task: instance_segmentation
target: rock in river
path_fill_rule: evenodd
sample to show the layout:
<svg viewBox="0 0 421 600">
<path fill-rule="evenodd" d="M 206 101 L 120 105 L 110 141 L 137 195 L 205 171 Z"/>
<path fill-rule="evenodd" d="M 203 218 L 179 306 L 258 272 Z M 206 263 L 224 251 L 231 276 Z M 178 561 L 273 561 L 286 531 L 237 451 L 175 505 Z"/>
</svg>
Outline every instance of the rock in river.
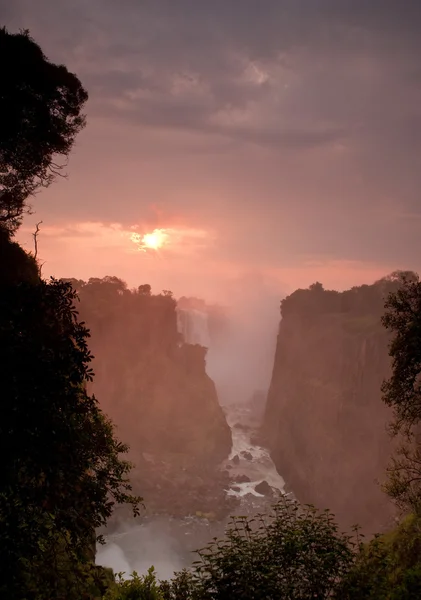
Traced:
<svg viewBox="0 0 421 600">
<path fill-rule="evenodd" d="M 260 494 L 267 496 L 272 494 L 272 489 L 268 482 L 264 480 L 262 482 L 255 486 L 255 491 Z"/>
</svg>

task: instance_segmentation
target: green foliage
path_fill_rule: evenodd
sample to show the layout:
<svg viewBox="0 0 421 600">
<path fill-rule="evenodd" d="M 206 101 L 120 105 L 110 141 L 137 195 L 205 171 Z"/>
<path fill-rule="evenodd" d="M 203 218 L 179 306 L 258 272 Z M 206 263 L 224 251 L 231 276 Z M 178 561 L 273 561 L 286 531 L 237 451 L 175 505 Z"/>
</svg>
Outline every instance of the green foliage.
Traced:
<svg viewBox="0 0 421 600">
<path fill-rule="evenodd" d="M 349 569 L 353 556 L 350 538 L 339 533 L 330 512 L 319 512 L 311 506 L 301 507 L 296 503 L 285 498 L 273 507 L 273 512 L 267 516 L 261 515 L 255 519 L 235 518 L 225 540 L 215 542 L 199 553 L 200 560 L 195 564 L 195 585 L 203 598 L 312 598 L 327 598 L 334 591 L 338 579 Z"/>
<path fill-rule="evenodd" d="M 383 486 L 384 491 L 391 497 L 401 511 L 405 513 L 410 510 L 421 516 L 421 446 L 417 438 L 411 437 L 401 443 L 392 457 L 387 469 L 387 473 L 388 477 L 386 482 Z"/>
<path fill-rule="evenodd" d="M 339 598 L 346 600 L 363 599 L 384 600 L 416 600 L 421 597 L 421 523 L 418 517 L 411 515 L 404 520 L 394 531 L 382 536 L 378 536 L 368 544 L 361 546 L 355 564 L 343 582 L 339 590 Z"/>
<path fill-rule="evenodd" d="M 418 600 L 421 596 L 421 521 L 415 516 L 410 516 L 391 533 L 376 538 L 364 545 L 358 535 L 355 541 L 338 533 L 329 512 L 320 513 L 311 507 L 301 508 L 296 504 L 284 500 L 275 506 L 272 515 L 259 517 L 255 520 L 238 517 L 234 519 L 225 539 L 216 540 L 199 553 L 199 559 L 190 571 L 184 570 L 176 574 L 172 580 L 158 582 L 153 568 L 144 576 L 133 574 L 131 579 L 124 580 L 121 573 L 117 578 L 117 584 L 106 593 L 103 600 L 233 600 L 237 598 L 244 600 L 301 600 L 329 598 L 340 600 Z"/>
<path fill-rule="evenodd" d="M 153 571 L 149 573 L 150 579 L 135 577 L 129 582 L 120 582 L 118 588 L 105 597 L 115 600 L 154 598 L 166 600 L 184 600 L 263 599 L 268 600 L 282 598 L 289 599 L 330 598 L 335 593 L 341 580 L 353 565 L 354 557 L 354 547 L 349 537 L 339 533 L 329 511 L 319 512 L 311 506 L 301 507 L 296 503 L 285 498 L 273 507 L 269 515 L 260 515 L 253 519 L 234 517 L 224 540 L 215 540 L 208 546 L 198 552 L 199 558 L 190 572 L 182 571 L 171 582 L 163 582 L 157 587 Z"/>
<path fill-rule="evenodd" d="M 161 587 L 156 577 L 154 567 L 151 567 L 146 575 L 140 576 L 134 571 L 130 579 L 126 580 L 124 578 L 124 573 L 117 574 L 117 586 L 110 589 L 104 596 L 104 600 L 163 600 L 163 596 L 161 591 Z"/>
<path fill-rule="evenodd" d="M 0 106 L 0 223 L 13 232 L 19 225 L 27 197 L 35 192 L 41 186 L 48 186 L 61 172 L 63 166 L 54 162 L 55 157 L 67 158 L 77 134 L 85 126 L 85 119 L 81 112 L 88 96 L 77 77 L 71 73 L 62 65 L 56 65 L 48 61 L 41 49 L 33 40 L 27 31 L 12 35 L 4 28 L 0 28 L 1 85 Z"/>
<path fill-rule="evenodd" d="M 86 385 L 94 376 L 89 364 L 92 358 L 87 346 L 88 330 L 78 320 L 74 304 L 75 294 L 70 284 L 53 280 L 49 283 L 38 279 L 37 283 L 23 282 L 17 285 L 1 284 L 0 293 L 0 379 L 2 383 L 0 413 L 0 453 L 2 457 L 2 476 L 0 480 L 0 562 L 3 574 L 0 580 L 0 597 L 23 599 L 58 598 L 60 565 L 76 576 L 78 568 L 93 561 L 94 529 L 105 524 L 116 504 L 129 503 L 137 515 L 140 499 L 131 495 L 128 474 L 131 465 L 119 457 L 128 448 L 115 438 L 112 424 L 99 409 L 96 399 L 88 394 Z M 42 582 L 43 593 L 35 582 Z"/>
<path fill-rule="evenodd" d="M 383 400 L 387 405 L 393 408 L 394 419 L 391 425 L 391 434 L 399 437 L 399 446 L 387 469 L 388 479 L 384 487 L 386 492 L 404 512 L 411 511 L 421 515 L 421 442 L 419 434 L 419 424 L 421 420 L 421 387 L 420 383 L 421 363 L 421 283 L 418 276 L 412 273 L 403 273 L 399 279 L 400 286 L 396 291 L 390 294 L 385 305 L 386 311 L 381 323 L 394 334 L 389 353 L 392 358 L 392 376 L 382 384 Z"/>
<path fill-rule="evenodd" d="M 385 403 L 393 408 L 395 417 L 394 432 L 402 431 L 407 434 L 409 429 L 421 421 L 421 388 L 420 383 L 421 361 L 421 283 L 418 276 L 405 274 L 401 277 L 399 290 L 390 294 L 385 306 L 386 312 L 382 320 L 383 325 L 395 335 L 390 347 L 390 355 L 393 361 L 391 378 L 382 385 L 383 399 Z"/>
</svg>

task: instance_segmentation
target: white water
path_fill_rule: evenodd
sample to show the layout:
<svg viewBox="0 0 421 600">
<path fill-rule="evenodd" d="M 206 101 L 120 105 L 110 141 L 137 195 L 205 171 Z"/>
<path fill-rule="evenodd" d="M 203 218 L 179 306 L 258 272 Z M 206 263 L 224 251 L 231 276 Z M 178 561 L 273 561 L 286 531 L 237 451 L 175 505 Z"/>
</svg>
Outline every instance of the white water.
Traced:
<svg viewBox="0 0 421 600">
<path fill-rule="evenodd" d="M 247 407 L 236 406 L 225 409 L 227 421 L 231 428 L 233 444 L 231 453 L 224 465 L 225 467 L 230 465 L 230 472 L 233 477 L 244 475 L 249 478 L 251 482 L 233 483 L 227 491 L 227 495 L 242 497 L 251 494 L 258 497 L 264 496 L 255 491 L 255 486 L 265 481 L 273 488 L 274 492 L 283 493 L 285 484 L 283 478 L 279 475 L 267 449 L 251 442 L 251 436 L 256 434 L 256 422 L 251 418 L 250 411 Z M 233 458 L 239 456 L 239 463 L 235 464 Z M 251 455 L 253 459 L 246 458 L 243 453 Z M 231 488 L 241 488 L 239 490 Z M 240 427 L 236 427 L 239 423 Z"/>
<path fill-rule="evenodd" d="M 208 317 L 207 313 L 194 308 L 184 309 L 177 308 L 177 323 L 179 332 L 182 333 L 185 341 L 190 344 L 199 344 L 209 349 L 210 343 L 210 339 L 208 325 Z"/>
</svg>

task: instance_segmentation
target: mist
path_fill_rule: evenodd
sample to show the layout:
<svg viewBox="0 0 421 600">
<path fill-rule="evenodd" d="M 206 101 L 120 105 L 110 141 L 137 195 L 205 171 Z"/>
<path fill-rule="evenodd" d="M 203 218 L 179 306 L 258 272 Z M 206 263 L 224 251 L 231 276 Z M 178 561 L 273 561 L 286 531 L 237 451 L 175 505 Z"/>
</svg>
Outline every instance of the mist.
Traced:
<svg viewBox="0 0 421 600">
<path fill-rule="evenodd" d="M 115 573 L 123 572 L 126 579 L 134 571 L 140 574 L 145 574 L 149 568 L 153 565 L 160 579 L 170 579 L 175 572 L 181 570 L 184 565 L 181 548 L 175 537 L 169 534 L 165 525 L 158 521 L 148 524 L 137 525 L 127 524 L 122 526 L 117 534 L 113 535 L 104 546 L 99 546 L 97 550 L 97 562 L 102 565 L 113 569 Z M 124 537 L 124 551 L 118 542 Z"/>
<path fill-rule="evenodd" d="M 252 272 L 233 280 L 220 291 L 221 303 L 226 307 L 229 327 L 225 334 L 220 335 L 213 346 L 208 349 L 207 360 L 207 371 L 217 385 L 219 399 L 222 404 L 248 402 L 255 391 L 267 391 L 269 387 L 280 316 L 280 301 L 283 295 L 276 281 L 265 278 L 260 272 Z"/>
</svg>

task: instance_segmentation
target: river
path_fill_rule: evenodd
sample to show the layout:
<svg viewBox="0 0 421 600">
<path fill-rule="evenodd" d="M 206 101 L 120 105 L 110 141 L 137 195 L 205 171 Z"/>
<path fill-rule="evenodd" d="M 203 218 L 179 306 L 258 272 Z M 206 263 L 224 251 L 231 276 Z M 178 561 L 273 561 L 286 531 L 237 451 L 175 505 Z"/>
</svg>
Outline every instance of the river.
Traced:
<svg viewBox="0 0 421 600">
<path fill-rule="evenodd" d="M 204 546 L 214 537 L 222 537 L 229 520 L 214 521 L 187 514 L 183 519 L 161 515 L 144 518 L 139 524 L 129 522 L 107 538 L 105 546 L 98 546 L 97 563 L 113 568 L 114 572 L 123 572 L 127 575 L 135 570 L 139 573 L 145 573 L 152 564 L 156 569 L 160 579 L 170 578 L 174 572 L 190 565 L 195 558 L 193 551 Z M 231 428 L 233 444 L 231 453 L 221 465 L 221 469 L 229 470 L 231 482 L 225 491 L 228 496 L 235 496 L 238 500 L 238 506 L 231 513 L 250 516 L 266 510 L 284 490 L 284 481 L 277 471 L 267 449 L 256 443 L 255 439 L 260 422 L 250 406 L 238 404 L 224 407 L 227 421 Z M 254 488 L 263 482 L 267 482 L 265 493 L 260 493 Z"/>
</svg>

